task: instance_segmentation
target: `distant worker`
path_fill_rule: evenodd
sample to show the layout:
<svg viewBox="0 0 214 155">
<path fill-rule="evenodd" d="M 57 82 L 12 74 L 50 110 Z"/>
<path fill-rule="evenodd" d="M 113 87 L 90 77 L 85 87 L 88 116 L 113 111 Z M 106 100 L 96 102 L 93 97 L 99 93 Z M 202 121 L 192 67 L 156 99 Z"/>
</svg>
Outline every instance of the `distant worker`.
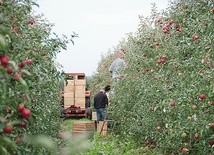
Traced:
<svg viewBox="0 0 214 155">
<path fill-rule="evenodd" d="M 113 81 L 116 80 L 116 81 L 122 77 L 120 73 L 121 70 L 125 68 L 125 62 L 122 56 L 122 52 L 121 54 L 118 50 L 115 54 L 114 59 L 112 63 L 109 68 L 109 71 L 111 75 L 111 77 Z"/>
<path fill-rule="evenodd" d="M 94 108 L 96 109 L 97 117 L 97 121 L 101 121 L 105 119 L 106 115 L 106 108 L 108 104 L 108 98 L 105 92 L 104 88 L 101 88 L 99 92 L 94 96 Z"/>
<path fill-rule="evenodd" d="M 89 92 L 87 88 L 86 87 L 85 101 L 86 114 L 89 119 L 93 118 L 92 117 L 92 112 L 90 100 L 90 90 Z"/>
<path fill-rule="evenodd" d="M 111 91 L 111 87 L 112 86 L 108 85 L 104 87 L 105 93 L 107 95 L 108 101 L 108 105 L 109 105 L 111 101 L 110 102 L 109 93 L 110 89 Z"/>
</svg>

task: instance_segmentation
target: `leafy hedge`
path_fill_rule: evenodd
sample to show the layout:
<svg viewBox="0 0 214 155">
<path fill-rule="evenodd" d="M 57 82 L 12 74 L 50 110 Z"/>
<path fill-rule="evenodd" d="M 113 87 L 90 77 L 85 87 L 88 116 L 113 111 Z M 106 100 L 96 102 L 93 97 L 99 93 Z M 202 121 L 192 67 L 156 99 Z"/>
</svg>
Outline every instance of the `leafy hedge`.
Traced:
<svg viewBox="0 0 214 155">
<path fill-rule="evenodd" d="M 59 80 L 62 74 L 58 71 L 58 67 L 54 61 L 56 55 L 61 48 L 65 49 L 68 42 L 68 38 L 60 38 L 56 35 L 50 38 L 52 25 L 40 15 L 33 15 L 32 7 L 38 4 L 30 0 L 21 0 L 17 1 L 11 0 L 1 1 L 0 10 L 0 85 L 0 134 L 1 138 L 0 143 L 0 150 L 1 154 L 11 154 L 15 152 L 18 154 L 48 154 L 52 148 L 52 145 L 45 145 L 44 143 L 49 144 L 50 139 L 48 137 L 55 140 L 60 128 L 60 85 Z M 38 143 L 43 142 L 37 147 L 31 142 L 37 139 Z M 38 135 L 47 135 L 42 138 L 34 138 Z"/>
<path fill-rule="evenodd" d="M 125 77 L 115 84 L 112 84 L 114 91 L 111 96 L 112 102 L 110 108 L 113 113 L 113 117 L 117 122 L 117 128 L 116 132 L 124 136 L 131 136 L 141 146 L 152 148 L 157 148 L 164 154 L 212 154 L 214 143 L 214 127 L 213 123 L 214 101 L 214 51 L 213 53 L 214 46 L 213 42 L 214 38 L 213 23 L 214 25 L 214 3 L 210 0 L 197 0 L 193 1 L 189 0 L 182 0 L 172 3 L 164 13 L 158 13 L 154 6 L 152 9 L 152 14 L 149 18 L 140 17 L 141 24 L 135 35 L 131 35 L 127 37 L 126 41 L 119 44 L 116 50 L 125 49 L 124 54 L 125 54 L 126 68 L 123 73 Z M 94 75 L 94 79 L 102 79 L 102 83 L 108 83 L 108 73 L 102 63 L 98 65 L 101 69 Z M 103 59 L 103 62 L 108 62 L 106 66 L 110 66 L 111 61 L 110 54 Z"/>
</svg>

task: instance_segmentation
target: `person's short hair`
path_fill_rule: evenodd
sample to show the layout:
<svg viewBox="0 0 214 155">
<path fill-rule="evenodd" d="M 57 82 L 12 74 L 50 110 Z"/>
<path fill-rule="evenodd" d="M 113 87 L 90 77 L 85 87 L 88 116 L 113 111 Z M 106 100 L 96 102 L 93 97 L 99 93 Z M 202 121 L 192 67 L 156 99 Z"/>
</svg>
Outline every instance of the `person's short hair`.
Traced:
<svg viewBox="0 0 214 155">
<path fill-rule="evenodd" d="M 111 89 L 110 85 L 108 85 L 104 87 L 104 90 L 107 92 L 111 90 Z"/>
</svg>

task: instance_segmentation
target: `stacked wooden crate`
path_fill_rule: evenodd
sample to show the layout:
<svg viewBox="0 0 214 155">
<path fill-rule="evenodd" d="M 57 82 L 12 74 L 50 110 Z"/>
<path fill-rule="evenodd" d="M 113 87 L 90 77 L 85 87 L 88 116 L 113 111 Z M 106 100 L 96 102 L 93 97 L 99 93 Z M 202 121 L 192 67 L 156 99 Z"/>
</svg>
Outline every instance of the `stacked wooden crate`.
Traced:
<svg viewBox="0 0 214 155">
<path fill-rule="evenodd" d="M 74 86 L 74 80 L 67 80 L 67 86 L 65 83 L 64 88 L 64 107 L 65 109 L 71 106 L 72 105 L 74 105 L 74 96 L 75 98 L 74 94 L 75 96 L 74 91 L 75 87 Z"/>
<path fill-rule="evenodd" d="M 86 80 L 84 76 L 77 75 L 74 79 L 75 88 L 74 92 L 75 92 L 74 96 L 75 94 L 75 106 L 80 107 L 84 109 L 85 107 L 85 94 L 86 84 Z"/>
</svg>

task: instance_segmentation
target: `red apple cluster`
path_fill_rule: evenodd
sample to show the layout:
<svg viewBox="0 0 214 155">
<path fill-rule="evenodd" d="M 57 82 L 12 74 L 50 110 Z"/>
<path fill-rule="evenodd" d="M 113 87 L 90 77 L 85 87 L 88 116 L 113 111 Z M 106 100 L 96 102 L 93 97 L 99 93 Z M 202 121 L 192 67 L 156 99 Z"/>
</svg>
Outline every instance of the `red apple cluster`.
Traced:
<svg viewBox="0 0 214 155">
<path fill-rule="evenodd" d="M 34 25 L 35 24 L 35 20 L 31 19 L 33 20 L 30 20 L 26 23 L 29 25 Z"/>
<path fill-rule="evenodd" d="M 170 19 L 164 26 L 162 29 L 162 32 L 165 34 L 169 34 L 170 29 L 173 23 L 174 23 L 173 19 Z"/>
<path fill-rule="evenodd" d="M 28 59 L 26 60 L 22 60 L 22 62 L 17 65 L 21 68 L 22 68 L 26 65 L 31 65 L 33 63 L 32 59 Z"/>
<path fill-rule="evenodd" d="M 21 74 L 19 72 L 15 72 L 15 74 L 12 68 L 9 64 L 10 59 L 9 58 L 7 55 L 3 54 L 1 55 L 0 56 L 0 66 L 1 66 L 6 69 L 7 73 L 11 75 L 13 74 L 13 78 L 16 80 L 20 79 L 21 78 Z M 26 65 L 30 65 L 34 62 L 33 61 L 32 59 L 25 59 L 27 60 L 22 60 L 22 62 L 17 65 L 19 66 L 17 67 L 22 68 Z"/>
<path fill-rule="evenodd" d="M 29 109 L 25 108 L 23 104 L 19 104 L 18 108 L 18 112 L 21 113 L 22 117 L 28 119 L 30 117 L 31 113 L 31 111 Z"/>
<path fill-rule="evenodd" d="M 160 57 L 161 58 L 157 60 L 157 65 L 162 64 L 164 64 L 165 63 L 167 59 L 167 55 L 164 55 Z"/>
</svg>

